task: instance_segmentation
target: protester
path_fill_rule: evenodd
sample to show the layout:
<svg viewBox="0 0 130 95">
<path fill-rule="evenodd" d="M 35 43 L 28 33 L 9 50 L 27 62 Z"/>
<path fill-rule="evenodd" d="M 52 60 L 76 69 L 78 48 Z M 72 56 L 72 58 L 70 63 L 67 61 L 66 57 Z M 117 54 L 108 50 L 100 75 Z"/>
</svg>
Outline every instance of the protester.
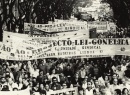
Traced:
<svg viewBox="0 0 130 95">
<path fill-rule="evenodd" d="M 27 89 L 29 86 L 32 90 L 32 93 L 30 94 L 34 94 L 39 93 L 39 95 L 45 95 L 54 91 L 76 87 L 78 87 L 79 91 L 79 95 L 129 95 L 130 91 L 130 79 L 129 75 L 130 71 L 130 58 L 126 56 L 116 56 L 113 58 L 109 57 L 99 58 L 82 59 L 82 61 L 80 58 L 70 59 L 69 60 L 65 59 L 64 60 L 55 58 L 51 59 L 41 59 L 29 61 L 17 61 L 1 60 L 2 67 L 1 70 L 2 71 L 0 80 L 0 90 L 3 91 L 17 91 Z"/>
</svg>

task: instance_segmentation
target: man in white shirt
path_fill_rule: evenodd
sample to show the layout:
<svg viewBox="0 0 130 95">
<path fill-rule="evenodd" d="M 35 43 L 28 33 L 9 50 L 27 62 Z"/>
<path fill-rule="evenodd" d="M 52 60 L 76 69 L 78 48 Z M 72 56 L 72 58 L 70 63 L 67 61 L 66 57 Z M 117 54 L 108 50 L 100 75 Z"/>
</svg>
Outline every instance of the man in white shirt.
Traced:
<svg viewBox="0 0 130 95">
<path fill-rule="evenodd" d="M 88 81 L 87 84 L 87 89 L 85 91 L 85 95 L 93 95 L 92 82 Z"/>
<path fill-rule="evenodd" d="M 120 89 L 122 90 L 124 88 L 130 89 L 130 85 L 128 84 L 124 78 L 122 80 L 122 84 L 120 84 Z"/>
<path fill-rule="evenodd" d="M 119 79 L 122 79 L 124 76 L 124 71 L 122 69 L 121 65 L 119 65 L 118 64 L 117 69 L 115 73 L 119 75 Z"/>
<path fill-rule="evenodd" d="M 111 92 L 114 93 L 115 88 L 116 89 L 120 89 L 120 88 L 118 84 L 118 79 L 114 78 L 116 79 L 113 79 L 113 83 L 110 87 Z"/>
</svg>

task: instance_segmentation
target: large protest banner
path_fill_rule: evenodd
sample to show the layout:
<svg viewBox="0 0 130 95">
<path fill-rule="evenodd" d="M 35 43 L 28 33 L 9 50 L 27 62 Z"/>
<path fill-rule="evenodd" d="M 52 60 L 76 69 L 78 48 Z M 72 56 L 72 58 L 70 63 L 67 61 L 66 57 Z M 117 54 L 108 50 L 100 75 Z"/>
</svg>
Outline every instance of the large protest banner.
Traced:
<svg viewBox="0 0 130 95">
<path fill-rule="evenodd" d="M 7 44 L 3 45 L 8 47 L 7 49 L 9 50 L 5 51 L 5 49 L 3 52 L 3 46 L 1 49 L 2 54 L 8 56 L 5 58 L 7 59 L 14 60 L 12 59 L 19 60 L 29 60 L 45 58 L 52 58 L 56 57 L 60 58 L 73 57 L 79 56 L 84 57 L 84 56 L 88 57 L 99 56 L 107 56 L 118 55 L 122 54 L 125 55 L 129 55 L 130 53 L 130 48 L 129 50 L 130 44 L 130 39 L 128 38 L 122 39 L 120 38 L 116 39 L 112 38 L 96 39 L 98 38 L 89 39 L 81 33 L 77 34 L 75 34 L 73 32 L 67 33 L 57 33 L 63 36 L 60 37 L 62 38 L 55 36 L 57 37 L 38 37 L 26 36 L 28 37 L 19 36 L 21 40 L 19 41 L 16 40 L 16 34 L 14 35 L 10 35 L 10 42 L 14 43 L 14 45 L 10 46 L 10 44 L 5 43 Z M 77 30 L 76 33 L 78 33 Z M 5 36 L 8 37 L 8 35 Z M 26 33 L 25 35 L 27 35 Z M 34 44 L 35 43 L 37 44 Z M 7 55 L 6 54 L 7 52 Z"/>
<path fill-rule="evenodd" d="M 84 23 L 84 22 L 80 24 L 78 24 L 74 22 L 67 22 L 69 23 L 65 22 L 66 23 L 63 22 L 61 23 L 47 24 L 38 24 L 24 23 L 24 31 L 30 31 L 30 27 L 32 26 L 32 27 L 40 30 L 46 32 L 57 32 L 70 31 L 74 31 L 78 30 L 87 29 L 87 25 L 85 24 Z"/>
<path fill-rule="evenodd" d="M 69 93 L 69 95 L 78 95 L 78 91 L 77 87 L 73 88 L 70 88 L 59 90 L 47 92 L 47 95 L 64 95 L 65 93 Z"/>
<path fill-rule="evenodd" d="M 0 95 L 30 95 L 30 91 L 27 87 L 27 89 L 18 91 L 0 91 Z"/>
<path fill-rule="evenodd" d="M 40 55 L 35 55 L 36 58 L 43 58 L 60 57 L 66 57 L 83 56 L 91 56 L 96 55 L 94 56 L 98 55 L 103 56 L 101 55 L 105 56 L 118 55 L 122 53 L 124 53 L 124 55 L 129 55 L 130 53 L 130 48 L 129 50 L 130 44 L 130 39 L 70 39 L 68 40 L 57 40 L 54 42 L 53 43 L 53 48 L 48 51 L 47 51 L 43 54 L 39 56 Z M 125 52 L 123 51 L 125 45 L 128 48 L 125 48 Z"/>
<path fill-rule="evenodd" d="M 107 32 L 108 28 L 108 23 L 109 22 L 105 21 L 100 22 L 102 21 L 91 21 L 93 22 L 88 22 L 88 26 L 87 24 L 88 29 L 96 28 L 97 30 L 97 32 Z"/>
</svg>

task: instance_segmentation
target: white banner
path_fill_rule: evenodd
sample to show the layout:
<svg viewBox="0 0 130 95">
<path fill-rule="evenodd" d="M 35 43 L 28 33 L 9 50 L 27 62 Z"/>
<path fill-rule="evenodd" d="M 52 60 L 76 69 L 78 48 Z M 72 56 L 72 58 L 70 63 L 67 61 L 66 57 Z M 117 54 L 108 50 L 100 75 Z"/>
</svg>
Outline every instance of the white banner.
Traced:
<svg viewBox="0 0 130 95">
<path fill-rule="evenodd" d="M 26 90 L 14 91 L 0 91 L 0 95 L 30 95 L 30 93 L 29 89 L 24 89 Z"/>
<path fill-rule="evenodd" d="M 55 91 L 47 92 L 47 95 L 58 95 L 62 94 L 63 95 L 67 93 L 69 93 L 66 95 L 70 94 L 68 95 L 78 95 L 78 90 L 76 86 L 75 88 L 71 88 L 59 90 Z"/>
<path fill-rule="evenodd" d="M 9 42 L 5 44 L 1 43 L 0 46 L 1 54 L 1 58 L 11 60 L 29 60 L 45 58 L 61 58 L 72 57 L 81 56 L 81 57 L 85 56 L 89 58 L 90 57 L 96 56 L 96 57 L 100 56 L 104 56 L 123 55 L 129 55 L 130 53 L 130 39 L 128 38 L 122 38 L 124 39 L 118 38 L 109 38 L 99 39 L 89 39 L 84 35 L 83 37 L 83 33 L 80 33 L 76 32 L 75 34 L 70 32 L 71 33 L 66 34 L 62 33 L 61 32 L 60 37 L 28 37 L 28 36 L 25 38 L 21 36 L 19 36 L 19 40 L 17 43 L 17 39 L 14 37 L 17 37 L 16 34 L 12 36 L 11 34 L 10 37 L 10 42 Z M 8 44 L 10 43 L 15 43 L 12 45 Z M 3 58 L 2 56 L 3 54 Z M 8 35 L 7 36 L 8 38 Z M 48 43 L 45 43 L 46 42 Z M 34 44 L 35 43 L 37 44 Z"/>
</svg>

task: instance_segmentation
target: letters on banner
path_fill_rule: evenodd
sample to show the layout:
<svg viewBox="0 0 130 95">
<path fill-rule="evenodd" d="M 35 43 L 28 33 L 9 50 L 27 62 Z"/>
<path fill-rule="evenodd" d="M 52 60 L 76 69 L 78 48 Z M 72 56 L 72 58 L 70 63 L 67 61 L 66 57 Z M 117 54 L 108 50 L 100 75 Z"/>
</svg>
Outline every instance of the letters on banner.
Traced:
<svg viewBox="0 0 130 95">
<path fill-rule="evenodd" d="M 73 32 L 71 35 L 67 34 L 64 34 L 68 36 L 66 36 L 56 37 L 35 37 L 17 36 L 20 37 L 19 39 L 16 39 L 16 33 L 15 36 L 12 32 L 12 36 L 11 34 L 9 39 L 8 37 L 9 42 L 4 43 L 0 43 L 0 58 L 10 60 L 29 60 L 45 58 L 53 58 L 58 57 L 63 58 L 74 57 L 78 57 L 78 56 L 90 58 L 91 57 L 99 57 L 117 55 L 129 55 L 130 53 L 130 39 L 128 38 L 112 38 L 94 39 L 90 39 L 86 38 L 86 36 L 81 33 L 77 34 L 76 33 L 78 32 L 75 32 L 75 35 Z M 6 35 L 4 40 L 6 40 L 8 36 L 9 35 Z M 63 33 L 59 34 L 62 35 L 63 35 Z M 43 43 L 46 42 L 48 43 Z M 14 44 L 9 44 L 12 43 Z M 20 35 L 19 33 L 18 35 Z M 79 36 L 80 35 L 82 36 Z"/>
<path fill-rule="evenodd" d="M 63 95 L 68 93 L 70 95 L 78 95 L 78 91 L 77 87 L 73 88 L 69 88 L 55 91 L 51 91 L 46 94 L 49 95 L 61 95 L 62 94 Z"/>
<path fill-rule="evenodd" d="M 64 22 L 60 23 L 48 24 L 36 24 L 24 23 L 24 31 L 30 31 L 30 27 L 31 25 L 35 28 L 42 31 L 49 32 L 58 32 L 69 31 L 73 31 L 85 29 L 86 30 L 87 29 L 87 25 L 83 24 L 69 23 L 71 22 L 66 23 L 68 22 L 62 23 Z"/>
<path fill-rule="evenodd" d="M 30 27 L 31 25 L 35 28 L 39 30 L 44 31 L 49 33 L 50 32 L 60 32 L 73 31 L 82 30 L 86 30 L 94 28 L 97 28 L 97 31 L 106 32 L 104 31 L 110 30 L 111 24 L 111 23 L 104 21 L 101 22 L 97 21 L 88 22 L 74 21 L 69 22 L 71 21 L 64 22 L 66 21 L 61 21 L 63 22 L 59 22 L 50 24 L 38 24 L 24 23 L 24 31 L 30 31 Z"/>
</svg>

